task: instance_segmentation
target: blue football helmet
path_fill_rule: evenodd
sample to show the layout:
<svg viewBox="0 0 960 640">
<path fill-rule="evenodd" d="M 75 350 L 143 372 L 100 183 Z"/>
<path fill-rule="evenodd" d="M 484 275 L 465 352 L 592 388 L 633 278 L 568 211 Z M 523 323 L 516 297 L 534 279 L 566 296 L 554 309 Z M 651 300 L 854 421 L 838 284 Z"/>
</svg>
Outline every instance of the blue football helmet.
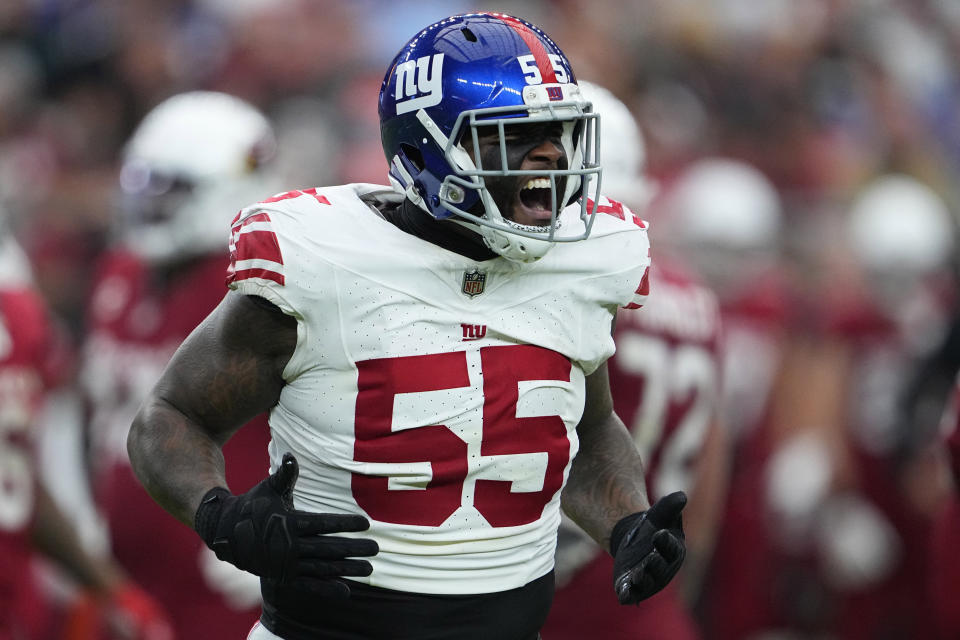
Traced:
<svg viewBox="0 0 960 640">
<path fill-rule="evenodd" d="M 578 241 L 588 237 L 593 221 L 587 210 L 587 188 L 599 188 L 597 117 L 580 92 L 568 60 L 556 44 L 537 27 L 521 19 L 495 12 L 453 16 L 425 28 L 405 45 L 386 71 L 379 98 L 382 143 L 388 161 L 391 184 L 437 220 L 456 215 L 455 220 L 479 232 L 490 249 L 509 260 L 528 262 L 541 258 L 556 241 Z M 560 122 L 560 142 L 566 156 L 566 167 L 547 170 L 510 170 L 507 161 L 506 124 Z M 516 223 L 502 215 L 484 181 L 495 176 L 531 177 L 530 188 L 550 188 L 551 223 L 543 227 Z M 492 132 L 499 134 L 499 168 L 485 168 L 480 157 L 479 137 Z M 561 209 L 579 200 L 580 206 L 579 225 L 573 215 L 564 216 L 564 225 L 577 227 L 560 229 Z M 472 155 L 462 143 L 472 139 Z"/>
</svg>

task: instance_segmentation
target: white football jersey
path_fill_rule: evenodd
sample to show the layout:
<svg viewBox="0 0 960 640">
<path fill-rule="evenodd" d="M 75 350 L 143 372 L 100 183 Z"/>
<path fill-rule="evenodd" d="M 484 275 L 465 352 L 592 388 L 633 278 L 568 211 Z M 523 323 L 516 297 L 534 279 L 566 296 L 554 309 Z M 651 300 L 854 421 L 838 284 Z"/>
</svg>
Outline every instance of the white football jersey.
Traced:
<svg viewBox="0 0 960 640">
<path fill-rule="evenodd" d="M 558 243 L 538 262 L 520 265 L 501 258 L 478 262 L 444 249 L 398 229 L 379 215 L 374 204 L 401 198 L 389 187 L 360 184 L 289 192 L 242 210 L 232 225 L 230 288 L 266 298 L 299 321 L 297 347 L 283 374 L 286 384 L 270 415 L 272 468 L 287 450 L 297 455 L 301 470 L 293 499 L 297 508 L 313 512 L 361 513 L 370 519 L 370 531 L 352 535 L 372 538 L 381 545 L 370 577 L 356 579 L 385 588 L 431 594 L 489 593 L 520 587 L 552 570 L 561 490 L 578 447 L 576 431 L 584 406 L 584 379 L 612 355 L 611 322 L 618 306 L 639 306 L 645 297 L 649 249 L 644 223 L 619 204 L 602 199 L 593 231 L 588 241 Z M 579 205 L 563 212 L 575 223 Z"/>
</svg>

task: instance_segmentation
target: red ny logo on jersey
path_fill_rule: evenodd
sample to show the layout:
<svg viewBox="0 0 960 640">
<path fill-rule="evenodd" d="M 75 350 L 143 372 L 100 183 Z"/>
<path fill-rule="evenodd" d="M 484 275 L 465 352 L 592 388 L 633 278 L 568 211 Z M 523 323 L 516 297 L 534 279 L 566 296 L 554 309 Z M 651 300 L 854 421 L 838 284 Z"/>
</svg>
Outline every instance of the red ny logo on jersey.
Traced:
<svg viewBox="0 0 960 640">
<path fill-rule="evenodd" d="M 461 326 L 463 334 L 462 340 L 465 341 L 478 340 L 485 337 L 487 329 L 486 325 L 478 325 L 463 323 L 461 323 Z"/>
</svg>

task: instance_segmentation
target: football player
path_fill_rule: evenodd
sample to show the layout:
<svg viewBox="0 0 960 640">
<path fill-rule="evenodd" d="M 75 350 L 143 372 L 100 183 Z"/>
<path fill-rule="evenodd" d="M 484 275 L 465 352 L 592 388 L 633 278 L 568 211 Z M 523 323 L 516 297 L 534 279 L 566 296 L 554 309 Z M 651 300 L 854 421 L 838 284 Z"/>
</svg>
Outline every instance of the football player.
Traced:
<svg viewBox="0 0 960 640">
<path fill-rule="evenodd" d="M 81 377 L 88 406 L 94 496 L 106 520 L 112 549 L 127 571 L 170 611 L 178 638 L 238 638 L 247 632 L 258 616 L 260 602 L 258 581 L 217 558 L 197 537 L 174 521 L 148 497 L 133 476 L 125 445 L 130 422 L 177 346 L 223 297 L 223 274 L 229 262 L 224 240 L 231 216 L 245 204 L 275 193 L 273 128 L 255 107 L 233 96 L 217 92 L 195 91 L 172 96 L 152 109 L 139 124 L 124 149 L 119 180 L 121 197 L 116 219 L 116 241 L 99 264 L 88 309 L 88 330 L 83 347 Z M 256 483 L 269 468 L 265 448 L 269 438 L 266 423 L 261 417 L 230 442 L 225 451 L 230 486 L 245 490 Z"/>
<path fill-rule="evenodd" d="M 136 473 L 152 496 L 182 522 L 191 526 L 219 557 L 261 577 L 264 613 L 249 638 L 536 638 L 552 600 L 554 552 L 562 499 L 564 510 L 614 557 L 610 585 L 621 603 L 633 604 L 661 590 L 678 570 L 685 552 L 680 514 L 687 497 L 679 491 L 648 504 L 639 454 L 622 422 L 613 411 L 605 362 L 613 352 L 612 323 L 618 307 L 639 307 L 647 295 L 648 245 L 644 221 L 587 189 L 600 170 L 592 156 L 597 125 L 564 54 L 538 27 L 507 14 L 481 13 L 454 16 L 426 27 L 405 45 L 387 70 L 380 93 L 381 134 L 391 186 L 360 184 L 288 191 L 245 208 L 234 220 L 227 296 L 180 347 L 133 423 L 127 445 Z M 223 474 L 222 447 L 250 417 L 269 411 L 272 474 L 247 493 L 232 490 Z"/>
<path fill-rule="evenodd" d="M 765 520 L 757 514 L 765 486 L 764 468 L 769 456 L 770 415 L 784 355 L 787 327 L 787 289 L 779 260 L 779 239 L 783 216 L 780 195 L 758 168 L 730 157 L 714 156 L 695 160 L 664 186 L 656 205 L 659 230 L 695 268 L 717 295 L 722 321 L 722 421 L 729 434 L 731 454 L 729 486 L 715 546 L 725 553 L 712 555 L 704 580 L 698 614 L 705 638 L 742 638 L 767 627 L 776 577 Z"/>
<path fill-rule="evenodd" d="M 32 288 L 29 264 L 6 226 L 0 210 L 0 567 L 0 637 L 4 640 L 21 638 L 60 637 L 94 640 L 95 635 L 76 635 L 76 627 L 59 628 L 52 610 L 47 610 L 41 587 L 33 582 L 30 560 L 35 552 L 54 562 L 82 588 L 80 599 L 89 603 L 84 632 L 97 633 L 102 629 L 109 629 L 117 639 L 172 640 L 172 631 L 161 608 L 135 585 L 111 559 L 88 554 L 79 541 L 73 527 L 42 484 L 37 463 L 35 421 L 46 390 L 62 382 L 65 359 L 44 302 Z"/>
<path fill-rule="evenodd" d="M 707 561 L 723 503 L 727 460 L 726 436 L 719 421 L 720 367 L 720 318 L 717 297 L 700 281 L 684 258 L 671 252 L 667 243 L 655 242 L 650 277 L 651 295 L 643 309 L 619 313 L 614 338 L 618 348 L 609 365 L 614 407 L 626 422 L 646 464 L 647 487 L 654 498 L 682 489 L 692 497 L 684 515 L 688 553 L 680 579 L 691 603 L 695 598 L 697 577 L 693 571 Z M 557 593 L 543 633 L 549 639 L 597 637 L 611 640 L 642 637 L 677 640 L 698 637 L 697 625 L 673 583 L 659 595 L 632 608 L 619 608 L 613 596 L 598 587 L 610 572 L 611 557 L 586 544 L 579 529 L 566 518 L 561 526 L 557 552 Z M 642 134 L 628 107 L 605 88 L 580 80 L 579 87 L 601 118 L 601 151 L 604 192 L 621 198 L 639 211 L 654 196 L 655 184 L 644 174 L 645 148 Z M 616 208 L 623 205 L 611 200 L 608 206 Z M 656 220 L 651 232 L 656 240 Z"/>
<path fill-rule="evenodd" d="M 916 596 L 925 588 L 929 515 L 925 504 L 938 482 L 932 459 L 924 452 L 904 450 L 898 434 L 902 412 L 898 405 L 917 357 L 936 342 L 946 315 L 935 285 L 952 250 L 952 223 L 944 203 L 927 187 L 907 176 L 889 175 L 875 178 L 858 193 L 842 223 L 816 253 L 828 268 L 800 270 L 806 291 L 791 303 L 803 319 L 784 348 L 767 423 L 748 438 L 736 466 L 728 511 L 718 544 L 729 552 L 715 558 L 707 616 L 710 638 L 737 638 L 764 633 L 812 633 L 852 639 L 878 637 L 931 637 L 930 599 Z"/>
<path fill-rule="evenodd" d="M 957 284 L 950 271 L 955 249 L 956 223 L 944 199 L 920 180 L 907 174 L 889 173 L 874 177 L 857 193 L 845 218 L 845 239 L 856 266 L 856 287 L 848 287 L 845 298 L 831 305 L 827 336 L 839 345 L 837 362 L 844 381 L 842 398 L 843 434 L 848 470 L 835 463 L 834 476 L 853 476 L 853 482 L 833 482 L 821 509 L 823 526 L 817 550 L 824 580 L 833 597 L 832 631 L 845 639 L 870 638 L 882 634 L 933 638 L 933 599 L 918 596 L 929 581 L 929 542 L 937 504 L 944 491 L 945 464 L 929 446 L 908 446 L 905 435 L 903 403 L 912 373 L 945 334 Z M 858 540 L 855 554 L 850 550 L 849 541 Z"/>
</svg>

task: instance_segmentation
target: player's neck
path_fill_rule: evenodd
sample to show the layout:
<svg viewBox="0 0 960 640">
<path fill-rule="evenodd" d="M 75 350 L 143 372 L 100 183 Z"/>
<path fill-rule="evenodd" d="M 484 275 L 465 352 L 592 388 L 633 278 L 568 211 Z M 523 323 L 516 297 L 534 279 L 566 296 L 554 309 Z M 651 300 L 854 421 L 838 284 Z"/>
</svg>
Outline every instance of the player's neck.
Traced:
<svg viewBox="0 0 960 640">
<path fill-rule="evenodd" d="M 382 211 L 384 218 L 403 231 L 448 250 L 476 261 L 485 261 L 499 256 L 489 249 L 478 234 L 451 221 L 436 220 L 406 198 L 400 206 Z"/>
</svg>

